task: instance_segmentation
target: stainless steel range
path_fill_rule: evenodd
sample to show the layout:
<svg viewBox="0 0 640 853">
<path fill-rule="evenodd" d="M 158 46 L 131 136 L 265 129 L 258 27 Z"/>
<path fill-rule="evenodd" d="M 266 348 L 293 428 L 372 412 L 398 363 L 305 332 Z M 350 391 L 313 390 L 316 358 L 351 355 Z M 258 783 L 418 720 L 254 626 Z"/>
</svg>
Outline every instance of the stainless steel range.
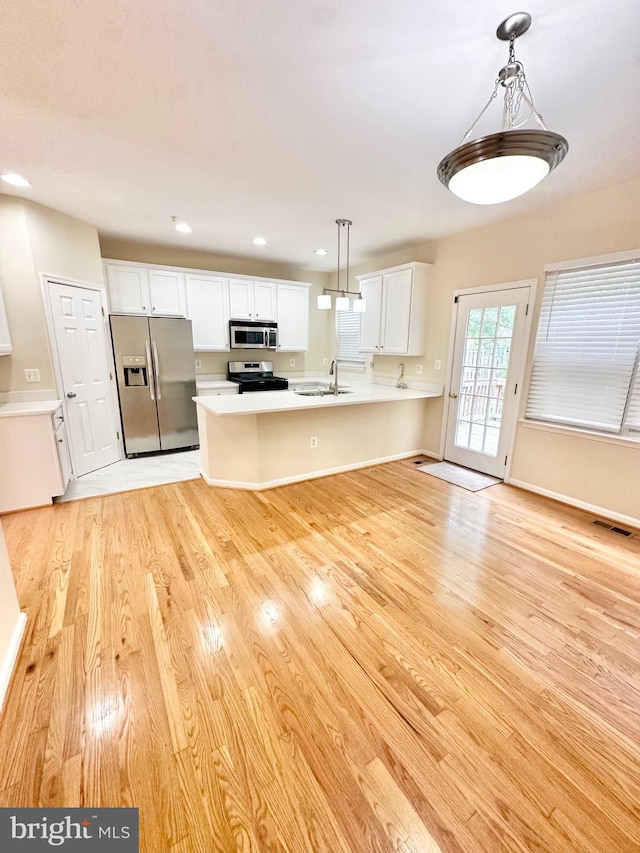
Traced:
<svg viewBox="0 0 640 853">
<path fill-rule="evenodd" d="M 232 361 L 227 364 L 227 380 L 237 383 L 239 387 L 239 393 L 276 390 L 288 390 L 288 379 L 273 375 L 273 361 Z"/>
</svg>

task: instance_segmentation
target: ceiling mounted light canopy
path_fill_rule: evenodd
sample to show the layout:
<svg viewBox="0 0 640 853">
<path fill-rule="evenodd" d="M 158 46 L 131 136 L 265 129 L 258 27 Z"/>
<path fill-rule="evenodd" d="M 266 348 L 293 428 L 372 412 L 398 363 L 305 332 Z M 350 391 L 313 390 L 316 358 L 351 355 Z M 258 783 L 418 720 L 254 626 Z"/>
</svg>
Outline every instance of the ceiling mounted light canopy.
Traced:
<svg viewBox="0 0 640 853">
<path fill-rule="evenodd" d="M 442 183 L 463 200 L 478 204 L 493 204 L 505 202 L 525 193 L 538 183 L 564 159 L 568 150 L 568 141 L 562 136 L 548 130 L 534 105 L 526 78 L 523 64 L 515 59 L 515 39 L 529 29 L 532 17 L 524 11 L 508 16 L 499 26 L 496 33 L 499 39 L 509 42 L 508 63 L 499 71 L 492 94 L 477 118 L 465 134 L 460 145 L 445 157 L 438 166 L 438 177 Z M 500 85 L 505 89 L 502 128 L 499 132 L 467 142 L 478 122 L 490 105 L 497 97 Z M 531 119 L 535 120 L 541 129 L 521 129 Z"/>
<path fill-rule="evenodd" d="M 181 233 L 191 233 L 193 229 L 189 224 L 175 216 L 171 216 L 170 218 L 172 221 L 176 230 Z"/>
<path fill-rule="evenodd" d="M 345 219 L 337 219 L 335 223 L 338 227 L 337 242 L 337 289 L 324 288 L 322 294 L 317 296 L 317 308 L 321 310 L 329 310 L 331 306 L 331 293 L 341 294 L 336 298 L 335 305 L 336 311 L 349 311 L 349 296 L 353 297 L 354 301 L 353 310 L 358 313 L 366 312 L 366 303 L 360 292 L 353 292 L 349 290 L 349 263 L 350 241 L 350 229 L 352 221 Z M 346 230 L 346 286 L 341 287 L 341 235 L 342 229 Z"/>
</svg>

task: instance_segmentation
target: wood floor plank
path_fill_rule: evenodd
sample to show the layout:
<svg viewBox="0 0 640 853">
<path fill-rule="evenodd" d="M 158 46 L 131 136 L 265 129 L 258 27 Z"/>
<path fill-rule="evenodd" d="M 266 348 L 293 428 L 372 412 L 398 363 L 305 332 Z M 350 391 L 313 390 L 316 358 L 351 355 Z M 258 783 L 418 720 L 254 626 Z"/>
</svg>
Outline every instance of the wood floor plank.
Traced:
<svg viewBox="0 0 640 853">
<path fill-rule="evenodd" d="M 640 661 L 640 537 L 623 539 L 593 527 L 587 514 L 501 484 L 475 494 L 419 473 L 408 460 L 255 493 L 210 488 L 197 480 L 6 515 L 3 524 L 22 608 L 28 617 L 25 639 L 0 723 L 0 803 L 4 806 L 138 806 L 142 853 L 366 853 L 381 851 L 452 853 L 640 851 Z"/>
</svg>

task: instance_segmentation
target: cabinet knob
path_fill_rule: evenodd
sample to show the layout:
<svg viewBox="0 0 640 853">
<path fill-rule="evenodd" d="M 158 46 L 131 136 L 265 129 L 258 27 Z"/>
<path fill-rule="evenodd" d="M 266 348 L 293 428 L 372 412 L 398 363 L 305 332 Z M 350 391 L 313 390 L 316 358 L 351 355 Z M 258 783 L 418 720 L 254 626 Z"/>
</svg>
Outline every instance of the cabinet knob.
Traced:
<svg viewBox="0 0 640 853">
<path fill-rule="evenodd" d="M 63 443 L 63 439 L 61 438 L 59 438 L 58 441 L 59 443 Z"/>
<path fill-rule="evenodd" d="M 143 312 L 144 311 L 146 310 L 146 306 L 143 305 L 142 308 Z"/>
<path fill-rule="evenodd" d="M 150 310 L 154 311 L 156 310 L 155 306 L 152 306 L 152 309 Z"/>
</svg>

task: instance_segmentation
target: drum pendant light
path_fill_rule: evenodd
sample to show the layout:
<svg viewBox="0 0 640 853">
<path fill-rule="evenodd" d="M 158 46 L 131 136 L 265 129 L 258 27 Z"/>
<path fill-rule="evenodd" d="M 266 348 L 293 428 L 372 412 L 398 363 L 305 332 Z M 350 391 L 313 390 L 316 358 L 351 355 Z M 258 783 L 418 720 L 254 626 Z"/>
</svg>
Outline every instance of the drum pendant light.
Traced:
<svg viewBox="0 0 640 853">
<path fill-rule="evenodd" d="M 496 33 L 498 39 L 509 42 L 508 63 L 500 70 L 489 100 L 463 138 L 461 144 L 441 161 L 437 170 L 440 181 L 456 195 L 468 202 L 479 204 L 493 204 L 505 202 L 529 191 L 563 160 L 568 150 L 568 141 L 562 136 L 548 130 L 534 105 L 526 78 L 523 64 L 515 59 L 515 39 L 527 31 L 531 23 L 531 16 L 524 11 L 507 17 L 499 26 Z M 501 85 L 504 89 L 503 127 L 499 132 L 467 142 L 479 120 L 497 96 Z M 541 129 L 520 129 L 531 119 L 535 119 Z"/>
<path fill-rule="evenodd" d="M 337 289 L 324 288 L 322 294 L 317 296 L 317 308 L 321 310 L 327 310 L 331 308 L 331 293 L 341 294 L 335 299 L 335 311 L 349 311 L 349 296 L 354 298 L 353 309 L 356 313 L 364 313 L 366 309 L 366 303 L 360 292 L 353 292 L 349 290 L 349 264 L 350 242 L 350 229 L 352 225 L 352 221 L 345 219 L 336 219 L 336 224 L 338 228 L 337 237 Z M 341 231 L 346 230 L 346 286 L 341 286 Z"/>
</svg>

